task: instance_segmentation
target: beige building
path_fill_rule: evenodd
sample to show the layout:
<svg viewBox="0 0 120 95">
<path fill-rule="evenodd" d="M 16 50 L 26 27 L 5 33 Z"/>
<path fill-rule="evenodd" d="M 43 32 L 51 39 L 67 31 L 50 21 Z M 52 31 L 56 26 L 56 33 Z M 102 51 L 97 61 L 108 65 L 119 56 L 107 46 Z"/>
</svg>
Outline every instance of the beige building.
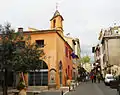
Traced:
<svg viewBox="0 0 120 95">
<path fill-rule="evenodd" d="M 95 58 L 95 60 L 99 59 L 98 63 L 99 62 L 100 64 L 102 69 L 102 73 L 103 71 L 105 76 L 106 73 L 113 73 L 115 75 L 120 75 L 120 26 L 113 26 L 115 27 L 110 27 L 110 28 L 105 30 L 101 30 L 99 38 L 100 42 L 97 47 L 98 47 L 98 54 L 99 54 L 98 56 L 96 51 L 95 54 L 96 55 L 97 55 Z"/>
<path fill-rule="evenodd" d="M 78 67 L 79 64 L 80 66 L 80 57 L 81 59 L 80 54 L 81 50 L 80 47 L 80 43 L 78 38 L 74 38 L 66 36 L 65 35 L 65 39 L 72 48 L 74 53 L 77 57 L 78 58 L 73 58 L 72 60 L 74 64 L 73 65 L 73 79 L 76 79 L 77 77 L 78 71 L 77 67 Z"/>
<path fill-rule="evenodd" d="M 77 60 L 75 59 L 73 59 L 73 62 L 79 64 L 80 64 L 80 59 L 81 57 L 80 52 L 81 54 L 80 42 L 78 38 L 74 38 L 65 36 L 65 39 L 69 44 L 72 48 L 76 56 L 77 54 L 78 58 Z"/>
</svg>

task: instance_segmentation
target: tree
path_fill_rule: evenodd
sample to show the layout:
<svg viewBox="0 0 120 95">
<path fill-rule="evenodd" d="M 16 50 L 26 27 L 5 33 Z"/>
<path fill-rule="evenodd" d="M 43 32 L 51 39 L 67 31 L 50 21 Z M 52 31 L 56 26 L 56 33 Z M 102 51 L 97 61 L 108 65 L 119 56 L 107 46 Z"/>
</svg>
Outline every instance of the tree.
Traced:
<svg viewBox="0 0 120 95">
<path fill-rule="evenodd" d="M 29 34 L 28 37 L 24 37 L 23 33 L 21 32 L 15 32 L 14 29 L 12 29 L 10 24 L 7 23 L 5 26 L 0 25 L 0 33 L 3 33 L 0 36 L 0 54 L 1 58 L 0 56 L 1 63 L 0 63 L 2 71 L 4 71 L 4 76 L 3 80 L 4 80 L 3 86 L 4 90 L 3 88 L 3 94 L 6 95 L 7 95 L 7 73 L 9 69 L 9 68 L 15 72 L 26 72 L 30 70 L 40 69 L 41 68 L 40 63 L 40 59 L 44 54 L 43 50 L 39 49 L 35 43 L 30 43 L 30 38 Z"/>
<path fill-rule="evenodd" d="M 86 70 L 82 67 L 78 66 L 78 71 L 79 77 L 77 79 L 78 81 L 82 81 L 82 80 L 85 76 Z"/>
<path fill-rule="evenodd" d="M 15 51 L 14 50 L 13 65 L 13 70 L 19 72 L 28 72 L 29 70 L 33 70 L 40 69 L 41 68 L 40 59 L 44 54 L 43 50 L 39 49 L 34 43 L 30 43 L 29 41 L 26 41 L 24 46 L 21 48 L 19 47 L 21 46 L 15 46 L 17 47 Z"/>
<path fill-rule="evenodd" d="M 0 25 L 0 34 L 1 32 L 0 39 L 0 57 L 1 63 L 0 63 L 3 74 L 4 74 L 2 80 L 3 78 L 2 82 L 3 86 L 2 84 L 3 90 L 3 95 L 7 95 L 7 73 L 9 69 L 7 69 L 12 67 L 11 64 L 12 66 L 11 62 L 12 64 L 11 60 L 13 56 L 13 52 L 14 50 L 12 44 L 13 37 L 12 36 L 14 35 L 12 35 L 14 32 L 13 28 L 12 30 L 10 24 L 6 24 L 5 26 Z"/>
<path fill-rule="evenodd" d="M 90 61 L 90 57 L 89 56 L 85 56 L 81 58 L 81 63 L 85 64 L 83 63 L 89 63 Z"/>
<path fill-rule="evenodd" d="M 84 79 L 86 74 L 86 70 L 82 67 L 81 68 L 81 64 L 79 64 L 78 68 L 78 72 L 80 77 L 78 77 L 78 81 L 82 81 L 82 79 Z M 90 57 L 89 56 L 85 56 L 81 58 L 81 63 L 83 64 L 91 62 L 90 61 Z"/>
</svg>

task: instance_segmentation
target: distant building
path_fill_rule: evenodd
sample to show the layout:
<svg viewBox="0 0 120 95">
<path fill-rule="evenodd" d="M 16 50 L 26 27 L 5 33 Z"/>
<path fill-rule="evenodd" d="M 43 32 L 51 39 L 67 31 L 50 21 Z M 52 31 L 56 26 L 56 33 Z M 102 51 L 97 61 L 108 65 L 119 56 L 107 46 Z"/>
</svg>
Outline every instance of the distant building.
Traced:
<svg viewBox="0 0 120 95">
<path fill-rule="evenodd" d="M 65 39 L 72 48 L 73 49 L 73 54 L 75 55 L 73 56 L 74 57 L 72 60 L 73 61 L 73 78 L 74 80 L 77 78 L 77 74 L 78 74 L 78 68 L 77 67 L 82 64 L 80 64 L 80 58 L 81 58 L 80 53 L 81 53 L 81 49 L 80 49 L 80 43 L 78 38 L 72 38 L 72 37 L 65 36 Z M 75 56 L 75 57 L 74 56 Z"/>
<path fill-rule="evenodd" d="M 90 63 L 86 63 L 81 66 L 88 72 L 90 72 L 92 68 L 92 64 Z"/>
<path fill-rule="evenodd" d="M 95 62 L 98 62 L 101 66 L 102 71 L 104 75 L 107 73 L 112 73 L 118 72 L 120 71 L 119 66 L 120 68 L 120 26 L 113 26 L 115 27 L 110 27 L 110 28 L 105 30 L 101 30 L 99 38 L 100 42 L 96 47 L 95 45 L 95 49 L 94 53 L 95 57 Z M 118 75 L 120 74 L 119 72 L 119 74 L 117 73 L 115 74 Z M 119 69 L 116 69 L 117 68 Z"/>
</svg>

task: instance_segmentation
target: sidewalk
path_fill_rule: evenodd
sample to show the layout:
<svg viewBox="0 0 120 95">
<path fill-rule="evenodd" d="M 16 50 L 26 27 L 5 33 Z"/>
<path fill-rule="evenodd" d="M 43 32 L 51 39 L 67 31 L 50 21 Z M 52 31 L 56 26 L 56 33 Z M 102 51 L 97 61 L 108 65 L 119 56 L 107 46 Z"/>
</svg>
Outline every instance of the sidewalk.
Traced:
<svg viewBox="0 0 120 95">
<path fill-rule="evenodd" d="M 29 86 L 27 90 L 27 92 L 40 92 L 41 90 L 41 92 L 47 89 L 49 87 L 45 86 Z M 13 92 L 19 92 L 19 90 L 11 88 L 9 88 L 8 91 L 8 95 L 13 95 Z M 0 88 L 0 95 L 3 95 L 2 88 Z"/>
<path fill-rule="evenodd" d="M 59 87 L 61 88 L 57 90 L 56 89 L 48 90 L 48 86 L 29 86 L 27 90 L 28 93 L 37 92 L 40 92 L 41 94 L 42 95 L 47 95 L 49 92 L 49 95 L 61 95 L 63 92 L 64 94 L 63 95 L 65 95 L 68 91 L 69 93 L 69 87 L 67 86 L 63 87 Z M 18 92 L 18 90 L 17 89 L 9 88 L 8 91 L 8 95 L 13 95 L 13 92 Z M 3 95 L 2 88 L 0 88 L 0 95 Z M 70 91 L 74 90 L 73 89 L 72 85 L 71 87 L 70 85 Z M 77 86 L 75 84 L 74 87 L 75 88 L 80 85 L 78 83 Z M 31 95 L 32 94 L 30 94 L 30 95 Z M 28 94 L 28 95 L 29 95 L 29 94 Z"/>
</svg>

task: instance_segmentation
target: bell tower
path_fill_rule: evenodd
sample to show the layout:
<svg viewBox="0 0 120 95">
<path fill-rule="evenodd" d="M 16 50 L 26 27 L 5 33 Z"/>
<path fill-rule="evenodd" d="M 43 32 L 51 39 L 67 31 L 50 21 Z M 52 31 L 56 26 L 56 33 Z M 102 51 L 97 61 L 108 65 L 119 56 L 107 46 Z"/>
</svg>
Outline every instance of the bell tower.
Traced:
<svg viewBox="0 0 120 95">
<path fill-rule="evenodd" d="M 63 18 L 60 14 L 58 10 L 56 10 L 51 20 L 50 19 L 51 25 L 50 24 L 51 29 L 53 29 L 60 30 L 62 34 L 63 32 L 63 23 L 62 23 L 64 19 Z"/>
</svg>

